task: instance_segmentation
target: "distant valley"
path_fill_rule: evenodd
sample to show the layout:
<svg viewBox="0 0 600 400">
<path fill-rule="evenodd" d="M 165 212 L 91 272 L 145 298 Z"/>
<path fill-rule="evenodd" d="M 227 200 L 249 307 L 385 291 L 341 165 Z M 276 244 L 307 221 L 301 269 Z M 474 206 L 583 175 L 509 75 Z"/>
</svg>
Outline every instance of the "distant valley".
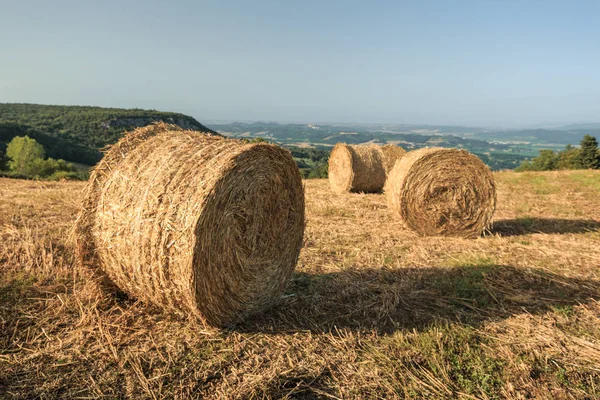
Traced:
<svg viewBox="0 0 600 400">
<path fill-rule="evenodd" d="M 254 140 L 261 139 L 290 148 L 305 177 L 319 177 L 326 174 L 326 164 L 329 151 L 336 143 L 361 144 L 365 143 L 384 144 L 389 143 L 398 145 L 408 150 L 435 146 L 463 148 L 476 154 L 494 170 L 513 169 L 520 165 L 523 160 L 536 156 L 540 149 L 562 150 L 567 144 L 577 145 L 584 135 L 589 133 L 600 138 L 600 124 L 576 124 L 550 129 L 498 130 L 473 127 L 393 124 L 286 124 L 270 122 L 235 122 L 202 124 L 194 118 L 183 114 L 150 110 L 71 106 L 0 103 L 0 152 L 13 137 L 28 135 L 43 145 L 48 156 L 86 165 L 93 165 L 101 159 L 103 147 L 113 143 L 126 131 L 158 121 L 176 124 L 186 129 L 217 132 L 227 136 Z"/>
<path fill-rule="evenodd" d="M 494 170 L 512 169 L 518 166 L 523 160 L 536 156 L 540 149 L 561 150 L 568 144 L 578 144 L 585 133 L 600 134 L 600 124 L 574 125 L 557 129 L 497 130 L 458 126 L 408 125 L 396 124 L 282 124 L 269 122 L 235 123 L 210 124 L 211 128 L 226 136 L 252 138 L 262 138 L 282 145 L 308 149 L 329 150 L 338 142 L 353 144 L 373 143 L 378 144 L 396 144 L 408 150 L 434 146 L 463 148 L 476 154 Z"/>
</svg>

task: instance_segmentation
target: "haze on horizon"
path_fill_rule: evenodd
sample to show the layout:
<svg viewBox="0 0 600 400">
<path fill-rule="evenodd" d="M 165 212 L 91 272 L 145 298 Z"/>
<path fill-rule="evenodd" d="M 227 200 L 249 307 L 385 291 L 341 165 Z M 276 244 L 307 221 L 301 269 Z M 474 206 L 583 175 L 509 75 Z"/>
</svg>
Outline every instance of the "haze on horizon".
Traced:
<svg viewBox="0 0 600 400">
<path fill-rule="evenodd" d="M 154 109 L 187 113 L 201 121 L 238 120 L 428 124 L 512 127 L 554 125 L 600 121 L 600 3 L 594 1 L 546 2 L 438 1 L 393 2 L 325 1 L 176 1 L 108 1 L 92 4 L 72 0 L 13 2 L 1 0 L 2 20 L 0 27 L 0 102 L 18 102 Z"/>
</svg>

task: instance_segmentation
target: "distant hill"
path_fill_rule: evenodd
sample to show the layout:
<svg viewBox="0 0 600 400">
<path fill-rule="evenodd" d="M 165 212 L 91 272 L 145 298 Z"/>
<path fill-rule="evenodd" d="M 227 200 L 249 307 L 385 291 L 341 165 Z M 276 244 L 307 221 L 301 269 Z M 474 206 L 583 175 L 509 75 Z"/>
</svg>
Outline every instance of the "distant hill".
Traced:
<svg viewBox="0 0 600 400">
<path fill-rule="evenodd" d="M 107 108 L 84 106 L 69 106 L 5 103 L 0 103 L 0 150 L 3 150 L 13 137 L 27 135 L 35 139 L 45 147 L 48 156 L 55 158 L 61 158 L 70 161 L 90 165 L 97 163 L 103 157 L 100 151 L 104 146 L 116 142 L 123 132 L 155 122 L 160 121 L 177 125 L 183 128 L 215 133 L 191 117 L 183 114 L 150 110 Z"/>
<path fill-rule="evenodd" d="M 489 141 L 522 142 L 527 142 L 536 145 L 550 144 L 565 145 L 570 144 L 577 145 L 585 134 L 589 134 L 595 136 L 600 136 L 600 129 L 593 129 L 590 123 L 590 128 L 564 129 L 566 128 L 556 129 L 537 129 L 515 130 L 491 131 L 476 133 L 473 137 Z M 576 125 L 571 126 L 576 127 Z"/>
<path fill-rule="evenodd" d="M 560 129 L 565 130 L 593 130 L 600 131 L 600 123 L 575 123 L 577 124 L 572 124 L 561 127 Z"/>
<path fill-rule="evenodd" d="M 525 130 L 512 130 L 490 131 L 477 134 L 475 137 L 486 140 L 511 141 L 521 141 L 533 143 L 546 143 L 569 144 L 575 144 L 579 142 L 582 136 L 581 132 L 573 131 L 549 129 L 527 129 Z"/>
<path fill-rule="evenodd" d="M 310 160 L 316 163 L 312 168 L 317 168 L 326 161 L 326 156 L 336 143 L 361 144 L 367 143 L 382 144 L 396 144 L 408 150 L 434 146 L 464 148 L 476 154 L 494 170 L 517 168 L 523 160 L 538 153 L 529 146 L 495 143 L 473 137 L 485 133 L 485 129 L 454 126 L 411 125 L 393 124 L 283 124 L 271 122 L 234 122 L 210 125 L 218 132 L 226 136 L 245 138 L 259 138 L 291 148 L 297 160 L 306 161 Z M 303 154 L 311 150 L 320 151 L 324 156 L 317 160 L 317 153 Z M 297 163 L 302 169 L 302 162 Z"/>
<path fill-rule="evenodd" d="M 319 148 L 332 148 L 337 142 L 344 142 L 350 144 L 372 143 L 383 144 L 389 143 L 398 144 L 408 149 L 413 149 L 427 146 L 460 147 L 468 148 L 475 151 L 487 151 L 491 145 L 486 141 L 470 138 L 466 139 L 446 132 L 456 132 L 461 127 L 437 127 L 425 125 L 416 127 L 405 125 L 366 125 L 288 124 L 283 124 L 268 122 L 262 122 L 248 123 L 236 122 L 225 124 L 216 124 L 212 125 L 215 130 L 227 136 L 242 137 L 259 137 L 288 146 L 311 146 Z"/>
</svg>

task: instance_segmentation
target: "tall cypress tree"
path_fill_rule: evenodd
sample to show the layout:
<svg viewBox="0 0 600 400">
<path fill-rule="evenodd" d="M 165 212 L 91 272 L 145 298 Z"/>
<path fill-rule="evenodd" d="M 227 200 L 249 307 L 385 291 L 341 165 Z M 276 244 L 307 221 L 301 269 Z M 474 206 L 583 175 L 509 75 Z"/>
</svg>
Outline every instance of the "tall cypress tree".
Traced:
<svg viewBox="0 0 600 400">
<path fill-rule="evenodd" d="M 581 142 L 581 150 L 580 155 L 583 168 L 600 169 L 600 156 L 598 152 L 598 143 L 595 137 L 588 134 L 586 134 Z"/>
</svg>

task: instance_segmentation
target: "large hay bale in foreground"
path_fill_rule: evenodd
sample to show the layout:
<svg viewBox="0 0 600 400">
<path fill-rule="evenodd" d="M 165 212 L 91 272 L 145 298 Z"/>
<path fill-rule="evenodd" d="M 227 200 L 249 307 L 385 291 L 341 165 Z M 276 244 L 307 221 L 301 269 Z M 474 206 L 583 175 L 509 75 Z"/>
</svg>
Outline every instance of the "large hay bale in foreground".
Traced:
<svg viewBox="0 0 600 400">
<path fill-rule="evenodd" d="M 328 174 L 331 189 L 336 193 L 353 192 L 378 193 L 383 189 L 385 183 L 389 165 L 393 166 L 397 158 L 401 157 L 405 152 L 397 146 L 392 146 L 397 149 L 387 146 L 385 150 L 380 146 L 376 145 L 349 145 L 342 143 L 338 143 L 333 149 L 330 155 L 329 160 Z"/>
<path fill-rule="evenodd" d="M 408 153 L 397 163 L 389 175 L 385 188 L 389 206 L 399 215 L 410 228 L 424 235 L 442 235 L 464 237 L 478 237 L 490 226 L 496 203 L 496 192 L 494 180 L 488 167 L 477 157 L 464 150 L 437 148 L 426 148 Z"/>
<path fill-rule="evenodd" d="M 192 131 L 184 131 L 172 125 L 156 124 L 127 134 L 111 148 L 92 173 L 76 228 L 79 256 L 84 263 L 100 267 L 119 288 L 137 298 L 183 315 L 195 314 L 208 324 L 219 326 L 229 325 L 266 308 L 279 298 L 295 267 L 303 240 L 304 222 L 304 194 L 300 173 L 289 151 L 270 144 L 251 144 Z"/>
</svg>

